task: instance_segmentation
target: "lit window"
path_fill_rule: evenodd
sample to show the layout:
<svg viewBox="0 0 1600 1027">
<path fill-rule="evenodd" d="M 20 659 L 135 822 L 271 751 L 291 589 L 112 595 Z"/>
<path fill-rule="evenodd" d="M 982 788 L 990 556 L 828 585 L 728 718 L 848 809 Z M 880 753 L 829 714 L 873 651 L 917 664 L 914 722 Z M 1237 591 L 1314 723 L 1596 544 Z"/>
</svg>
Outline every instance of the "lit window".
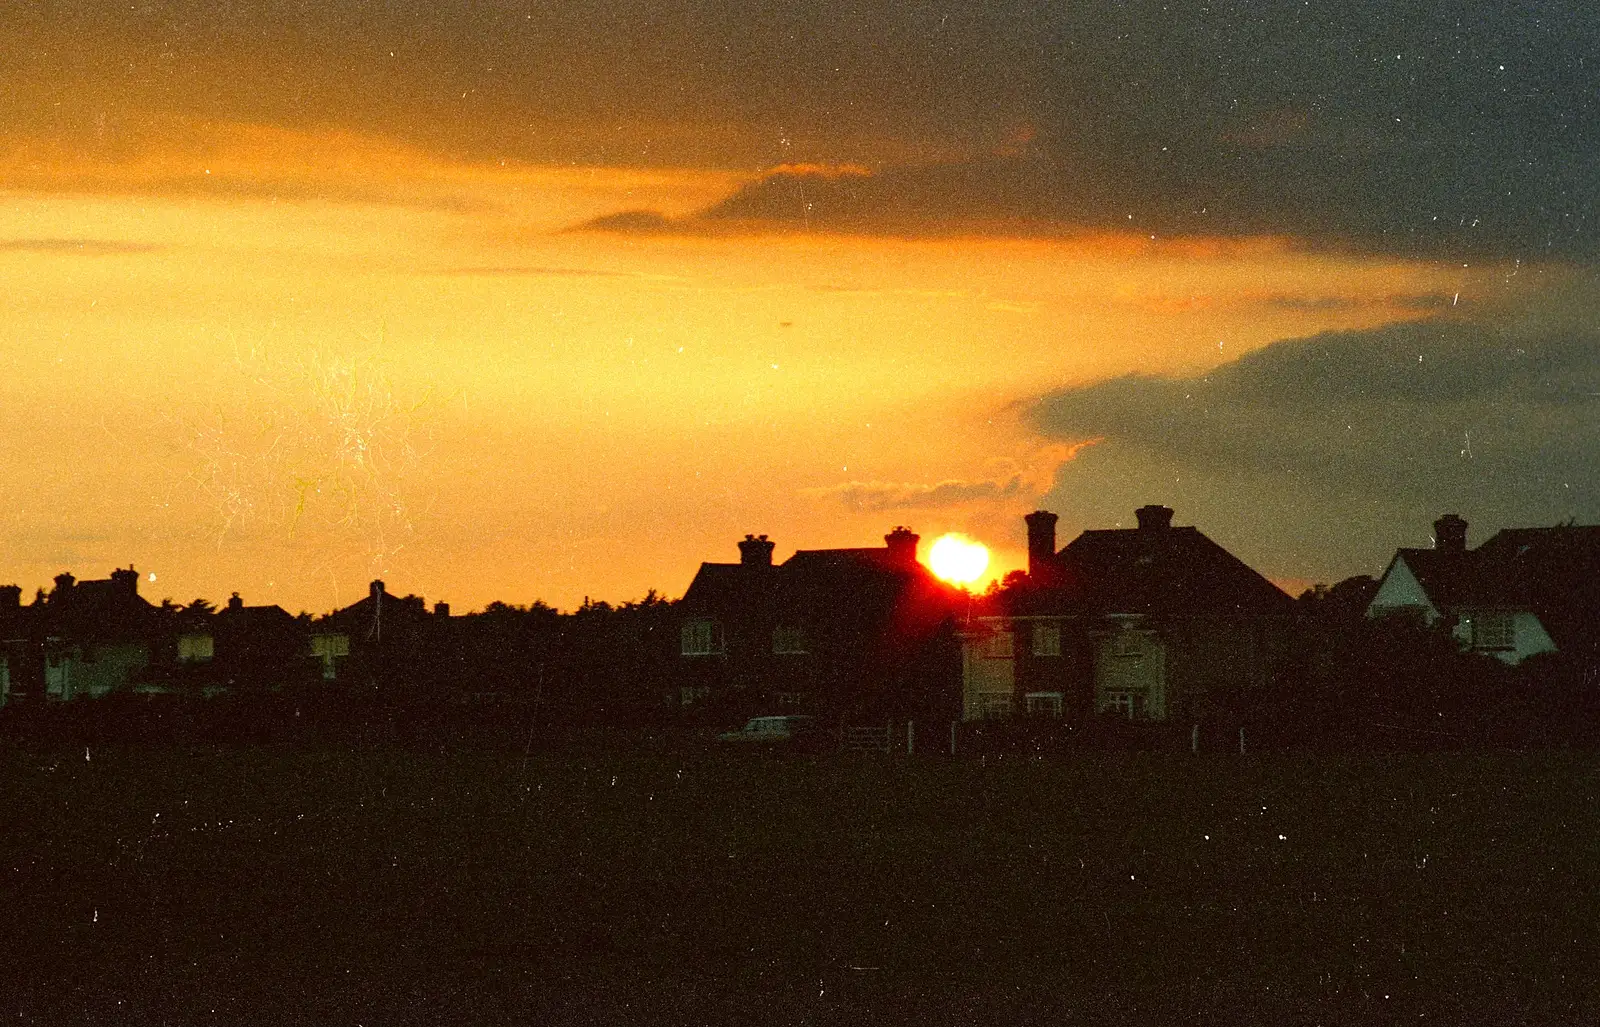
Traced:
<svg viewBox="0 0 1600 1027">
<path fill-rule="evenodd" d="M 722 635 L 720 625 L 710 620 L 687 621 L 682 627 L 681 636 L 681 653 L 686 656 L 707 655 L 717 655 L 724 652 Z"/>
<path fill-rule="evenodd" d="M 1027 712 L 1031 716 L 1047 717 L 1055 719 L 1059 719 L 1062 715 L 1063 705 L 1063 695 L 1059 692 L 1031 692 L 1026 695 Z"/>
<path fill-rule="evenodd" d="M 780 625 L 773 631 L 773 653 L 778 654 L 804 654 L 809 652 L 804 628 L 797 625 Z"/>
<path fill-rule="evenodd" d="M 1471 620 L 1472 644 L 1474 648 L 1490 650 L 1507 650 L 1515 648 L 1515 630 L 1513 614 L 1490 612 L 1476 614 Z"/>
<path fill-rule="evenodd" d="M 177 659 L 181 662 L 203 662 L 211 660 L 214 655 L 214 644 L 213 637 L 207 634 L 187 634 L 178 636 Z"/>
<path fill-rule="evenodd" d="M 341 634 L 321 634 L 312 636 L 311 643 L 313 655 L 326 658 L 335 657 L 344 657 L 350 654 L 349 636 Z"/>
<path fill-rule="evenodd" d="M 710 692 L 709 686 L 685 686 L 680 689 L 680 705 L 689 706 L 706 698 Z"/>
</svg>

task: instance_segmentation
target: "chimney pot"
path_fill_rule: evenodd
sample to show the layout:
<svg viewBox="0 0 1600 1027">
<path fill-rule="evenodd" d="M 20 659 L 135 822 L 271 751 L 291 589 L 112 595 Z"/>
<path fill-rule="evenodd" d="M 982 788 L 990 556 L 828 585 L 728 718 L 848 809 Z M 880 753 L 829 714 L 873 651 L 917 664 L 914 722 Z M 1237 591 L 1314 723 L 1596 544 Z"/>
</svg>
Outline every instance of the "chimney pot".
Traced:
<svg viewBox="0 0 1600 1027">
<path fill-rule="evenodd" d="M 758 536 L 747 534 L 738 544 L 741 556 L 741 564 L 748 566 L 770 566 L 772 562 L 772 555 L 775 548 L 775 543 L 771 542 L 765 534 Z"/>
<path fill-rule="evenodd" d="M 1172 508 L 1157 504 L 1150 504 L 1139 508 L 1135 511 L 1139 529 L 1150 531 L 1162 531 L 1170 528 L 1174 512 Z"/>
<path fill-rule="evenodd" d="M 381 580 L 374 580 L 370 583 L 369 590 L 369 596 L 375 598 L 385 594 L 385 583 Z"/>
<path fill-rule="evenodd" d="M 1434 522 L 1435 549 L 1441 552 L 1464 553 L 1466 549 L 1468 522 L 1452 512 L 1444 515 Z"/>
<path fill-rule="evenodd" d="M 1044 510 L 1037 510 L 1025 516 L 1028 533 L 1028 577 L 1036 583 L 1041 583 L 1050 576 L 1055 563 L 1057 514 Z"/>
<path fill-rule="evenodd" d="M 110 578 L 118 590 L 129 596 L 137 596 L 137 591 L 139 576 L 138 572 L 131 566 L 125 569 L 116 569 L 111 572 Z"/>
<path fill-rule="evenodd" d="M 898 566 L 908 569 L 914 567 L 917 561 L 917 548 L 921 538 L 908 527 L 902 525 L 896 527 L 884 537 L 891 562 Z"/>
</svg>

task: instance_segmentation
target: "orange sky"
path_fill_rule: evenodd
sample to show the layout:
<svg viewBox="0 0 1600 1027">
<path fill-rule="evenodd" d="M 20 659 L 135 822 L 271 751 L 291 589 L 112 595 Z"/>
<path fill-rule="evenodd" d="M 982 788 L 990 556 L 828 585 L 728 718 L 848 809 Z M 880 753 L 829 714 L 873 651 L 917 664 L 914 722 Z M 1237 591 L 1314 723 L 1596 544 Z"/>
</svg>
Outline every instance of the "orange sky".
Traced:
<svg viewBox="0 0 1600 1027">
<path fill-rule="evenodd" d="M 751 173 L 460 162 L 369 136 L 197 121 L 167 134 L 163 145 L 109 155 L 19 136 L 0 143 L 0 390 L 6 414 L 0 462 L 12 498 L 0 518 L 0 577 L 32 589 L 63 569 L 91 578 L 132 562 L 144 573 L 147 598 L 244 597 L 318 612 L 358 599 L 370 578 L 468 610 L 495 599 L 573 606 L 583 599 L 682 593 L 701 559 L 731 560 L 745 531 L 771 534 L 781 560 L 794 548 L 873 544 L 897 522 L 931 539 L 961 529 L 996 548 L 995 574 L 1021 564 L 1021 514 L 1035 506 L 1069 451 L 1033 438 L 1018 422 L 1019 404 L 1052 388 L 1117 375 L 1201 370 L 1280 338 L 1415 318 L 1437 297 L 1478 296 L 1489 272 L 1460 264 L 1306 252 L 1283 240 L 1169 241 L 1141 236 L 913 239 L 769 233 L 626 235 L 565 230 L 595 216 L 642 208 L 687 215 L 733 192 Z M 1297 567 L 1260 566 L 1270 576 L 1294 578 Z"/>
</svg>

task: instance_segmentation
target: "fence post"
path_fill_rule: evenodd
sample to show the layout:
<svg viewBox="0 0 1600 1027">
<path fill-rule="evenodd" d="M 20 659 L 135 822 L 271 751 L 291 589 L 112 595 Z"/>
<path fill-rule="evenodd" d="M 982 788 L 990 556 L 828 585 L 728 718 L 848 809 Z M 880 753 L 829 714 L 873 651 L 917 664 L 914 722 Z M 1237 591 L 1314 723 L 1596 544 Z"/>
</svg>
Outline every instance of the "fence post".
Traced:
<svg viewBox="0 0 1600 1027">
<path fill-rule="evenodd" d="M 1241 726 L 1239 730 L 1239 752 L 1241 756 L 1245 754 L 1245 729 Z"/>
<path fill-rule="evenodd" d="M 909 757 L 914 754 L 914 741 L 915 737 L 914 726 L 914 721 L 908 720 L 906 732 L 906 753 Z"/>
<path fill-rule="evenodd" d="M 1191 729 L 1191 750 L 1193 754 L 1197 754 L 1199 747 L 1199 726 L 1196 722 Z"/>
<path fill-rule="evenodd" d="M 950 755 L 954 757 L 957 753 L 958 721 L 952 720 L 950 727 Z"/>
</svg>

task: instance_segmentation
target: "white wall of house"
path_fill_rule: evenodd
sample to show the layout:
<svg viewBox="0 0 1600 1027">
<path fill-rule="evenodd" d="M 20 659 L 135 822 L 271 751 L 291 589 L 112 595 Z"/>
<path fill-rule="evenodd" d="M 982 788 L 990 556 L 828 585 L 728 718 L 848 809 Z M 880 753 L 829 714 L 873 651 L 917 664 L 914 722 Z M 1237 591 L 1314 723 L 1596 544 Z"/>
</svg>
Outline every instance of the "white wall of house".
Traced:
<svg viewBox="0 0 1600 1027">
<path fill-rule="evenodd" d="M 1163 720 L 1166 716 L 1165 675 L 1166 653 L 1164 644 L 1152 631 L 1126 624 L 1097 642 L 1095 656 L 1096 711 L 1101 712 L 1121 712 L 1133 719 Z"/>
<path fill-rule="evenodd" d="M 1374 618 L 1404 610 L 1421 610 L 1430 625 L 1440 618 L 1440 613 L 1405 562 L 1404 557 L 1397 555 L 1382 580 L 1367 609 L 1367 617 Z"/>
<path fill-rule="evenodd" d="M 98 644 L 73 648 L 48 656 L 45 669 L 45 694 L 47 699 L 66 700 L 82 697 L 99 697 L 127 686 L 134 672 L 149 664 L 149 649 L 144 643 Z"/>
<path fill-rule="evenodd" d="M 963 671 L 963 720 L 969 721 L 1008 715 L 1013 712 L 1015 688 L 1014 630 L 1009 621 L 998 618 L 962 635 Z"/>
<path fill-rule="evenodd" d="M 1527 611 L 1467 610 L 1462 611 L 1452 634 L 1465 647 L 1490 654 L 1510 665 L 1516 665 L 1536 653 L 1555 652 L 1557 648 L 1535 613 Z"/>
</svg>

